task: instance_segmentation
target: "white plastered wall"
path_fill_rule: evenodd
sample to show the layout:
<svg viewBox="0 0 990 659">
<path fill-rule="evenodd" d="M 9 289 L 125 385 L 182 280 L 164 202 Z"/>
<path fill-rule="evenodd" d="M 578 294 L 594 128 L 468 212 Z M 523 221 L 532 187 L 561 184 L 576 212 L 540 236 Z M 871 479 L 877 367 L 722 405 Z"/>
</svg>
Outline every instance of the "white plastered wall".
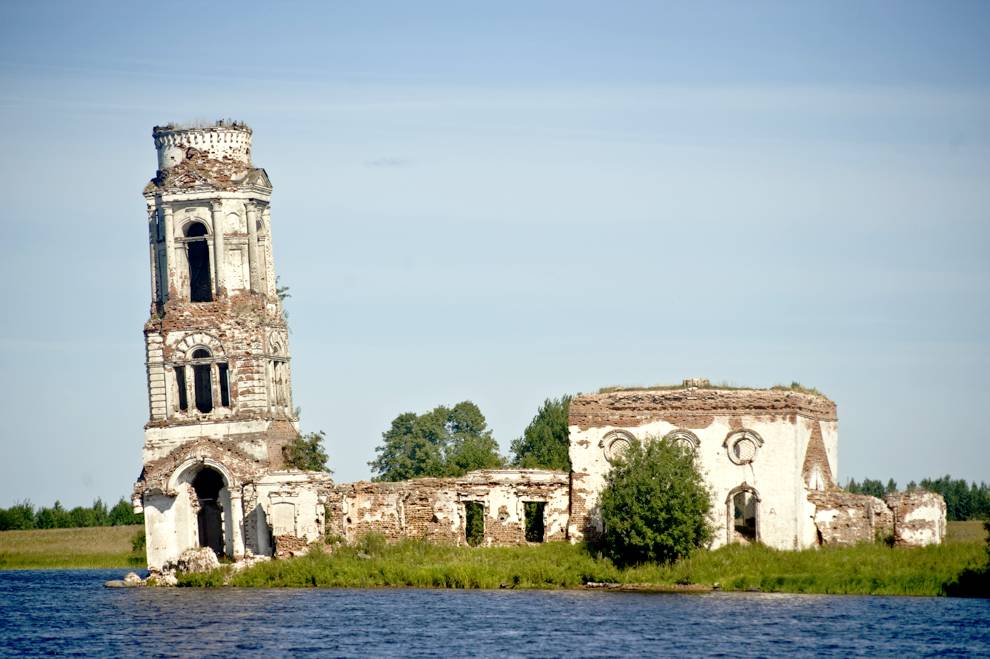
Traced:
<svg viewBox="0 0 990 659">
<path fill-rule="evenodd" d="M 778 549 L 793 549 L 810 546 L 815 542 L 813 519 L 814 509 L 807 501 L 807 490 L 801 474 L 804 458 L 811 432 L 800 416 L 796 423 L 785 417 L 746 416 L 738 417 L 716 416 L 707 428 L 689 429 L 699 440 L 697 455 L 701 471 L 712 492 L 712 520 L 715 532 L 712 548 L 722 546 L 729 541 L 726 499 L 734 489 L 744 485 L 754 489 L 760 500 L 757 525 L 759 542 Z M 640 439 L 663 436 L 680 428 L 667 422 L 657 421 L 633 428 L 600 427 L 582 430 L 579 426 L 570 426 L 570 455 L 574 472 L 584 476 L 581 485 L 586 494 L 572 492 L 572 496 L 584 496 L 594 524 L 600 530 L 596 514 L 598 496 L 605 484 L 605 477 L 611 467 L 604 453 L 603 439 L 612 430 L 623 430 Z M 756 432 L 764 440 L 751 463 L 739 465 L 730 460 L 724 442 L 741 424 L 742 428 Z M 830 463 L 834 459 L 837 442 L 834 424 L 825 423 L 822 428 Z M 573 540 L 582 537 L 582 530 L 572 524 L 568 532 Z"/>
</svg>

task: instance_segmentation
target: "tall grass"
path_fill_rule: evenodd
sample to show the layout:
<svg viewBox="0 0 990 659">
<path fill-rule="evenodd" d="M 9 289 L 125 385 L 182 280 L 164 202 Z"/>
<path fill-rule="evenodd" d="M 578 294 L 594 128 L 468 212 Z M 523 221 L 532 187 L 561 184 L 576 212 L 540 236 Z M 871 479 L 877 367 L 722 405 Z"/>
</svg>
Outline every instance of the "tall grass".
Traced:
<svg viewBox="0 0 990 659">
<path fill-rule="evenodd" d="M 622 569 L 578 544 L 558 543 L 510 547 L 475 548 L 440 545 L 408 539 L 389 546 L 373 535 L 354 546 L 337 547 L 331 554 L 318 550 L 304 557 L 263 563 L 239 573 L 217 572 L 206 575 L 185 575 L 179 585 L 196 586 L 218 586 L 224 584 L 249 587 L 416 587 L 439 588 L 578 588 L 589 582 L 604 582 L 670 589 L 682 584 L 718 585 L 724 590 L 760 590 L 768 592 L 900 595 L 943 595 L 962 571 L 983 565 L 986 557 L 981 543 L 965 543 L 919 548 L 893 548 L 877 545 L 797 551 L 777 551 L 758 545 L 733 545 L 713 551 L 704 551 L 671 565 L 645 565 Z"/>
</svg>

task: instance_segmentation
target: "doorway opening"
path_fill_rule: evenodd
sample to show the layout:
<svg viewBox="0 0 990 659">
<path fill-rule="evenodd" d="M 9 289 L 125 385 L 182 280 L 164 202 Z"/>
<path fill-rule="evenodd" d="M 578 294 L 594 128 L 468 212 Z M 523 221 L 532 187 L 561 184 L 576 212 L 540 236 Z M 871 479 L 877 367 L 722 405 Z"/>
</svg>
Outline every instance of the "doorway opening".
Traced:
<svg viewBox="0 0 990 659">
<path fill-rule="evenodd" d="M 524 502 L 525 538 L 527 542 L 544 542 L 545 538 L 545 525 L 544 518 L 546 502 Z"/>
<path fill-rule="evenodd" d="M 759 499 L 755 492 L 751 490 L 745 489 L 739 491 L 732 495 L 728 507 L 730 535 L 730 541 L 746 544 L 754 542 L 758 539 L 758 530 L 757 526 Z"/>
<path fill-rule="evenodd" d="M 198 522 L 199 546 L 211 548 L 218 556 L 224 555 L 223 511 L 220 499 L 220 492 L 225 486 L 222 474 L 211 468 L 207 467 L 200 470 L 192 481 L 192 485 L 198 499 L 199 509 L 197 514 Z"/>
<path fill-rule="evenodd" d="M 479 546 L 484 540 L 485 531 L 484 524 L 484 504 L 481 502 L 465 502 L 465 538 L 469 546 Z"/>
</svg>

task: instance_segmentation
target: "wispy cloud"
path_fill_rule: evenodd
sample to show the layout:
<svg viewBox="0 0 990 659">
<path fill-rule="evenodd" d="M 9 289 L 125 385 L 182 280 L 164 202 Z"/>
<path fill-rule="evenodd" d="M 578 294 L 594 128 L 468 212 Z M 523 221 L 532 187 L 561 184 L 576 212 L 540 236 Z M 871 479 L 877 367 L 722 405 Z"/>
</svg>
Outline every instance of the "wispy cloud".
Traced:
<svg viewBox="0 0 990 659">
<path fill-rule="evenodd" d="M 364 163 L 366 167 L 381 168 L 396 168 L 407 167 L 411 165 L 411 162 L 408 158 L 388 156 L 390 157 L 381 157 L 369 160 Z"/>
</svg>

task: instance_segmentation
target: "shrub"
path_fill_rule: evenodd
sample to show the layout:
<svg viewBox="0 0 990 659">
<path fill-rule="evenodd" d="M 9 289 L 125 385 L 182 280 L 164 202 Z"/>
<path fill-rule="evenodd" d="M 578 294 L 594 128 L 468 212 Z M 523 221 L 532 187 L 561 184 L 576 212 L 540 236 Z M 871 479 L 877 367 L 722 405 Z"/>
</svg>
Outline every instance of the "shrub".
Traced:
<svg viewBox="0 0 990 659">
<path fill-rule="evenodd" d="M 670 563 L 711 542 L 713 532 L 709 515 L 711 508 L 710 494 L 695 463 L 692 451 L 666 439 L 654 438 L 645 442 L 634 441 L 621 457 L 608 476 L 600 501 L 600 508 L 604 529 L 601 541 L 603 551 L 617 563 L 625 565 L 649 562 Z"/>
</svg>

